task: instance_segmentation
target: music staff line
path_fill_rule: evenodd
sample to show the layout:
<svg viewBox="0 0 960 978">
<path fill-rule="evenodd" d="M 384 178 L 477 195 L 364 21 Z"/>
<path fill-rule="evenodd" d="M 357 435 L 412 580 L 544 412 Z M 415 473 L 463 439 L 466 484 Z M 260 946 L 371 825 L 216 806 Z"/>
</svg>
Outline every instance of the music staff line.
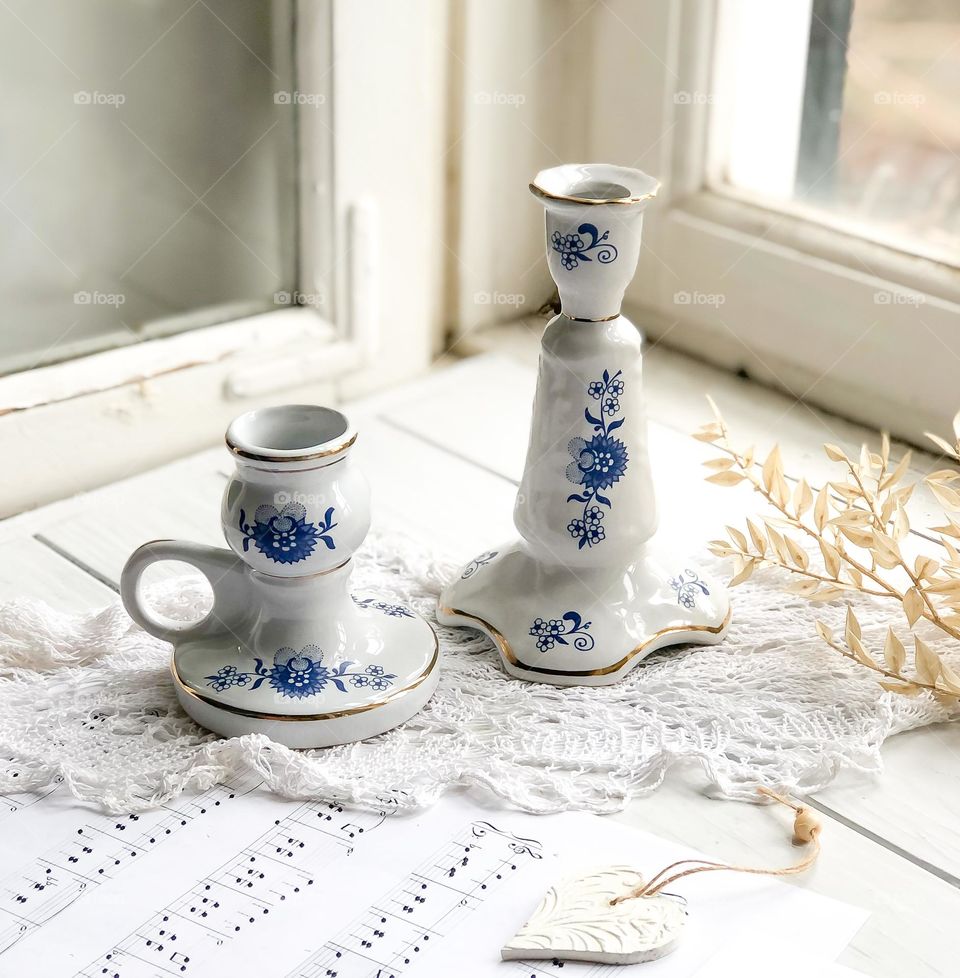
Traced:
<svg viewBox="0 0 960 978">
<path fill-rule="evenodd" d="M 153 849 L 187 825 L 224 801 L 255 790 L 261 782 L 246 776 L 212 787 L 185 806 L 165 805 L 154 812 L 120 817 L 96 816 L 96 822 L 88 819 L 80 828 L 13 874 L 0 882 L 0 955 L 28 934 L 47 923 L 84 895 L 118 874 L 129 861 Z M 141 828 L 141 833 L 129 839 L 122 835 L 130 825 Z"/>
<path fill-rule="evenodd" d="M 491 895 L 491 890 L 511 873 L 518 871 L 524 861 L 542 858 L 541 847 L 537 840 L 522 839 L 485 822 L 474 822 L 458 832 L 375 903 L 366 908 L 354 920 L 292 971 L 286 978 L 369 978 L 371 965 L 375 966 L 377 978 L 396 978 L 423 953 L 449 935 L 459 922 L 454 917 L 474 911 Z M 454 886 L 450 880 L 466 874 L 469 886 Z"/>
<path fill-rule="evenodd" d="M 352 854 L 358 837 L 378 827 L 387 816 L 386 811 L 373 814 L 351 813 L 355 821 L 340 821 L 344 810 L 336 804 L 310 802 L 302 805 L 272 825 L 154 915 L 78 973 L 85 978 L 151 978 L 156 975 L 184 976 L 207 959 L 208 953 L 231 942 L 236 935 L 262 917 L 279 909 L 288 897 L 314 884 L 314 873 L 340 855 Z M 311 869 L 303 868 L 295 857 L 306 857 Z M 167 956 L 172 943 L 176 941 L 178 950 Z M 302 838 L 306 829 L 311 835 L 309 842 Z"/>
</svg>

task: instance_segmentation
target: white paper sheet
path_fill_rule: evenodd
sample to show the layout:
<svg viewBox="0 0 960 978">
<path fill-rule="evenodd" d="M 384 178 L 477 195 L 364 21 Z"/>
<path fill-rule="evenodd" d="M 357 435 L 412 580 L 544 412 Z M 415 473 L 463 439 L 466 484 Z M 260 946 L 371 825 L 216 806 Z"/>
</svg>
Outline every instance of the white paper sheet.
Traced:
<svg viewBox="0 0 960 978">
<path fill-rule="evenodd" d="M 744 955 L 741 948 L 725 948 L 713 957 L 696 973 L 695 978 L 771 978 L 772 973 L 778 978 L 866 978 L 864 973 L 838 964 L 821 956 L 817 957 L 808 952 L 806 939 L 800 947 L 796 941 L 786 950 L 783 945 L 762 939 L 752 947 L 750 955 Z"/>
<path fill-rule="evenodd" d="M 174 976 L 288 976 L 292 978 L 412 978 L 490 976 L 687 978 L 760 934 L 794 944 L 802 933 L 805 954 L 826 961 L 835 957 L 865 920 L 862 912 L 781 882 L 714 873 L 685 883 L 681 890 L 689 902 L 690 918 L 680 950 L 660 962 L 623 968 L 552 962 L 501 963 L 498 949 L 524 923 L 552 881 L 609 863 L 626 863 L 651 872 L 693 852 L 603 818 L 579 814 L 540 817 L 480 806 L 456 794 L 417 816 L 362 813 L 323 803 L 282 801 L 252 783 L 237 782 L 143 815 L 110 818 L 79 805 L 60 790 L 39 799 L 9 798 L 0 833 L 0 978 L 18 975 L 97 978 L 170 978 Z"/>
</svg>

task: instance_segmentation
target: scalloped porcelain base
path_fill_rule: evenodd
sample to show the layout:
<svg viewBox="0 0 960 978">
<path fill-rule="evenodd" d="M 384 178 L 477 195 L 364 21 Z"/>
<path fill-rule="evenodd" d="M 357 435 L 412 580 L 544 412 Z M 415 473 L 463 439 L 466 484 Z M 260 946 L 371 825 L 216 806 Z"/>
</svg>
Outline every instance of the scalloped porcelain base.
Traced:
<svg viewBox="0 0 960 978">
<path fill-rule="evenodd" d="M 275 648 L 276 643 L 254 633 L 255 648 L 248 648 L 229 638 L 202 639 L 177 646 L 171 659 L 171 673 L 181 706 L 199 724 L 228 738 L 257 732 L 291 748 L 319 748 L 363 740 L 382 733 L 410 719 L 429 701 L 439 680 L 439 653 L 435 632 L 425 619 L 405 607 L 367 598 L 354 601 L 355 606 L 311 623 L 310 644 Z"/>
<path fill-rule="evenodd" d="M 537 560 L 523 540 L 516 540 L 473 559 L 441 594 L 438 620 L 445 625 L 470 626 L 484 632 L 497 644 L 505 670 L 514 677 L 561 686 L 580 685 L 602 686 L 616 683 L 654 651 L 674 644 L 716 644 L 722 640 L 730 623 L 730 604 L 726 589 L 675 558 L 666 542 L 655 539 L 645 546 L 640 557 L 627 568 L 570 568 Z"/>
</svg>

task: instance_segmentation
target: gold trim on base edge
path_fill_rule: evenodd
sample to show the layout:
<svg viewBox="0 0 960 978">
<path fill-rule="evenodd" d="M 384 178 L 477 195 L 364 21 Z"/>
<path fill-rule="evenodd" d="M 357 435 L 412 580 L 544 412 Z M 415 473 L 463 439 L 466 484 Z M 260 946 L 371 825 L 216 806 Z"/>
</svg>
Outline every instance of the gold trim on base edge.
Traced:
<svg viewBox="0 0 960 978">
<path fill-rule="evenodd" d="M 732 616 L 732 607 L 729 608 L 723 622 L 717 626 L 696 625 L 670 626 L 656 632 L 614 664 L 603 668 L 592 670 L 562 670 L 528 665 L 517 658 L 505 637 L 496 627 L 478 616 L 458 609 L 453 609 L 441 606 L 438 610 L 444 615 L 461 617 L 478 623 L 493 639 L 505 659 L 512 665 L 531 673 L 554 676 L 577 677 L 604 676 L 618 671 L 662 636 L 674 632 L 704 632 L 716 635 L 721 633 L 729 626 Z"/>
</svg>

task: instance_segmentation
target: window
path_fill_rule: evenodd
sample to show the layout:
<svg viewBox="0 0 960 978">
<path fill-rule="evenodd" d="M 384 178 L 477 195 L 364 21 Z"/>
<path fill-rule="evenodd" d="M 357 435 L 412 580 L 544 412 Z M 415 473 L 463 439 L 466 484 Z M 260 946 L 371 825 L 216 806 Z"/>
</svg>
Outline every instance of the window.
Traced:
<svg viewBox="0 0 960 978">
<path fill-rule="evenodd" d="M 6 143 L 0 228 L 6 247 L 0 282 L 5 328 L 0 331 L 0 375 L 274 308 L 294 291 L 296 278 L 295 88 L 290 0 L 255 0 L 149 4 L 62 4 L 46 1 L 6 6 L 0 13 L 0 80 L 4 93 L 4 131 L 18 134 Z"/>
<path fill-rule="evenodd" d="M 5 248 L 0 276 L 0 437 L 17 463 L 0 470 L 0 518 L 219 443 L 229 418 L 265 402 L 332 402 L 406 379 L 426 369 L 442 331 L 445 211 L 448 32 L 447 6 L 439 0 L 412 5 L 376 0 L 182 0 L 118 5 L 95 0 L 81 5 L 11 0 L 0 5 L 0 46 L 7 139 L 0 163 L 0 214 Z"/>
<path fill-rule="evenodd" d="M 943 110 L 960 86 L 960 18 L 954 5 L 936 0 L 804 0 L 778 5 L 760 0 L 639 4 L 604 3 L 593 26 L 594 69 L 589 154 L 639 165 L 664 180 L 663 192 L 646 216 L 643 259 L 629 296 L 637 319 L 650 335 L 782 388 L 793 396 L 918 442 L 925 431 L 947 428 L 956 409 L 955 377 L 960 363 L 960 274 L 957 264 L 960 165 L 954 112 Z"/>
<path fill-rule="evenodd" d="M 954 106 L 960 81 L 960 12 L 955 5 L 934 0 L 823 0 L 780 5 L 742 0 L 724 7 L 728 22 L 719 26 L 734 62 L 724 100 L 729 103 L 723 127 L 715 127 L 719 165 L 714 186 L 741 192 L 748 198 L 829 224 L 906 251 L 953 264 L 960 262 L 960 127 Z"/>
</svg>

